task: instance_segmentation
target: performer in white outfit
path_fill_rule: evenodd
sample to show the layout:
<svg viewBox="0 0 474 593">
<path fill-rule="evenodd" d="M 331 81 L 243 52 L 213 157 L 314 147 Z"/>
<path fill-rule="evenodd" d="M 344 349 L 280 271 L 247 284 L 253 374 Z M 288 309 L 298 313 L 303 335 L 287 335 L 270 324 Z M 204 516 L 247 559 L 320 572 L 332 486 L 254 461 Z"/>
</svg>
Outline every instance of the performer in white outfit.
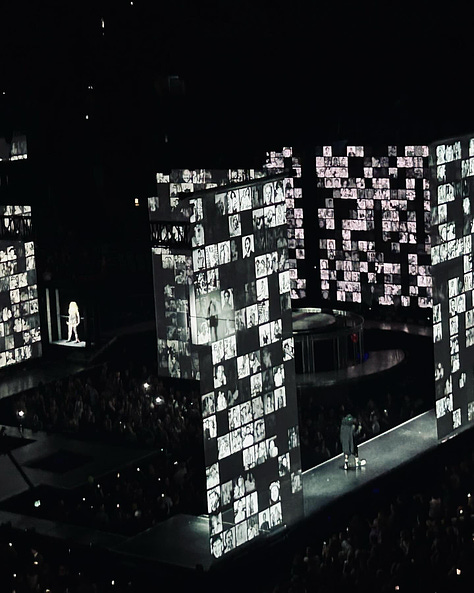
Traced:
<svg viewBox="0 0 474 593">
<path fill-rule="evenodd" d="M 72 337 L 74 333 L 74 335 L 76 344 L 80 342 L 77 332 L 77 328 L 80 322 L 80 315 L 77 303 L 73 301 L 69 302 L 68 317 L 68 323 L 67 321 L 68 329 L 68 342 L 72 341 Z"/>
</svg>

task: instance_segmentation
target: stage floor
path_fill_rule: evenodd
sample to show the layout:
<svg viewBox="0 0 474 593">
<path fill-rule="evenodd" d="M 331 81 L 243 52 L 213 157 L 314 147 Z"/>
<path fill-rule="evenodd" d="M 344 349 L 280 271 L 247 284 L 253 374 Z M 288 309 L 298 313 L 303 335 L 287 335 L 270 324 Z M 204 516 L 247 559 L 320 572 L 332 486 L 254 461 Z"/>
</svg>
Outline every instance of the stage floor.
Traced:
<svg viewBox="0 0 474 593">
<path fill-rule="evenodd" d="M 360 445 L 360 455 L 367 460 L 367 465 L 359 470 L 343 471 L 341 455 L 303 473 L 304 509 L 305 517 L 311 517 L 323 511 L 327 506 L 348 494 L 356 491 L 436 448 L 438 444 L 434 409 L 433 409 Z M 177 515 L 136 536 L 128 538 L 38 519 L 0 510 L 0 523 L 9 521 L 15 527 L 23 529 L 34 528 L 39 533 L 55 537 L 66 537 L 78 543 L 92 542 L 129 557 L 146 559 L 152 562 L 183 568 L 193 569 L 200 565 L 205 571 L 211 567 L 208 516 Z M 4 464 L 11 462 L 3 455 L 0 470 L 0 475 L 9 475 L 23 492 L 26 486 L 13 467 L 8 471 Z M 51 476 L 45 481 L 46 476 L 32 474 L 33 469 L 26 467 L 27 474 L 36 483 L 57 483 L 58 477 Z M 18 460 L 23 462 L 28 456 L 16 449 L 13 453 Z M 0 498 L 5 498 L 8 479 L 1 485 Z M 65 482 L 72 486 L 77 479 L 64 475 Z M 7 487 L 10 495 L 19 488 L 12 483 Z M 94 468 L 88 467 L 87 475 L 94 475 Z M 96 469 L 105 470 L 105 465 L 96 465 Z M 105 458 L 112 452 L 103 449 Z M 115 466 L 119 463 L 116 449 Z M 26 445 L 25 450 L 33 445 Z"/>
<path fill-rule="evenodd" d="M 367 459 L 367 465 L 359 469 L 343 470 L 343 454 L 303 473 L 305 516 L 310 516 L 321 511 L 336 499 L 344 496 L 413 461 L 418 457 L 434 449 L 438 446 L 435 411 L 432 409 L 360 445 L 359 450 L 360 458 Z"/>
<path fill-rule="evenodd" d="M 359 364 L 348 367 L 344 369 L 317 373 L 299 374 L 296 375 L 296 382 L 297 388 L 308 386 L 311 387 L 327 387 L 362 380 L 372 376 L 378 375 L 395 367 L 402 363 L 405 358 L 403 350 L 399 349 L 389 349 L 387 350 L 381 350 L 368 353 L 367 360 Z"/>
</svg>

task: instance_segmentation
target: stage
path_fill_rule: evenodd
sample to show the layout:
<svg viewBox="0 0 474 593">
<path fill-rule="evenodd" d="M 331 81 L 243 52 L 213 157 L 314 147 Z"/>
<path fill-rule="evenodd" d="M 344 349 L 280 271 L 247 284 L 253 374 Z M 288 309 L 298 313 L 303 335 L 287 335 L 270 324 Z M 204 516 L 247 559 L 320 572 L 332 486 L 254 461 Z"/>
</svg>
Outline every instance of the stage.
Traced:
<svg viewBox="0 0 474 593">
<path fill-rule="evenodd" d="M 337 500 L 378 480 L 435 449 L 438 445 L 434 410 L 430 410 L 360 445 L 360 455 L 367 460 L 367 465 L 357 470 L 343 471 L 341 455 L 303 473 L 303 482 L 305 519 L 315 516 Z M 34 529 L 39 533 L 56 538 L 67 538 L 69 542 L 80 544 L 91 542 L 127 558 L 192 570 L 199 566 L 206 571 L 211 568 L 211 557 L 209 549 L 209 529 L 207 516 L 177 515 L 138 535 L 130 537 L 101 532 L 4 511 L 0 511 L 0 523 L 10 522 L 14 527 L 21 529 Z M 20 454 L 16 448 L 13 453 L 34 483 L 60 484 L 64 487 L 71 487 L 80 480 L 77 469 L 58 477 L 41 470 L 41 477 L 25 464 L 25 460 L 32 457 L 27 453 L 42 445 L 28 444 Z M 102 461 L 96 461 L 95 467 L 88 465 L 81 470 L 83 476 L 107 471 L 105 459 L 109 459 L 110 470 L 130 458 L 131 452 L 118 447 L 100 447 Z M 0 473 L 11 477 L 1 485 L 0 498 L 5 498 L 28 488 L 13 467 L 7 467 L 11 462 L 4 455 L 1 459 Z M 255 546 L 265 545 L 265 540 L 258 538 Z M 81 442 L 81 453 L 87 445 Z M 94 445 L 89 445 L 91 455 Z M 52 437 L 59 445 L 58 437 Z M 272 535 L 270 540 L 274 541 L 276 536 Z M 226 556 L 221 564 L 226 564 Z M 35 437 L 28 433 L 28 438 Z M 247 551 L 252 550 L 252 544 Z"/>
<path fill-rule="evenodd" d="M 175 571 L 193 571 L 198 567 L 207 572 L 211 567 L 208 516 L 177 515 L 135 536 L 124 536 L 7 511 L 4 504 L 0 514 L 0 523 L 9 523 L 20 530 L 31 529 L 48 537 L 82 545 L 92 544 L 118 555 L 124 562 L 139 562 L 145 565 L 159 565 Z M 317 518 L 328 506 L 361 489 L 386 477 L 418 457 L 435 449 L 438 445 L 434 410 L 430 410 L 360 445 L 361 456 L 367 459 L 367 465 L 363 469 L 344 472 L 341 455 L 303 473 L 304 513 L 300 526 L 308 519 Z M 10 451 L 34 486 L 70 489 L 85 483 L 91 475 L 96 479 L 131 463 L 138 463 L 153 452 L 75 440 L 71 437 L 24 431 L 24 441 L 20 441 L 18 427 L 10 427 L 7 431 L 11 445 Z M 405 362 L 405 340 L 395 341 L 391 349 L 380 349 L 376 339 L 373 348 L 362 364 L 357 364 L 344 369 L 297 376 L 297 390 L 328 388 L 341 384 L 363 385 L 365 380 L 377 376 L 381 376 Z M 15 373 L 6 373 L 0 387 L 0 398 L 7 397 L 38 386 L 40 382 L 46 383 L 80 372 L 85 366 L 64 361 L 43 361 L 27 368 L 15 369 Z M 7 455 L 0 457 L 0 475 L 9 477 L 0 482 L 0 502 L 5 502 L 28 490 L 28 486 Z M 234 553 L 226 556 L 214 566 L 225 568 L 228 562 L 255 556 L 300 527 L 296 525 L 265 537 L 257 538 L 255 542 Z M 366 322 L 366 330 L 384 337 L 378 341 L 387 346 L 386 334 L 402 333 L 429 339 L 429 329 L 403 324 Z M 75 467 L 61 473 L 50 471 L 44 460 L 59 453 L 76 456 L 77 462 Z"/>
</svg>

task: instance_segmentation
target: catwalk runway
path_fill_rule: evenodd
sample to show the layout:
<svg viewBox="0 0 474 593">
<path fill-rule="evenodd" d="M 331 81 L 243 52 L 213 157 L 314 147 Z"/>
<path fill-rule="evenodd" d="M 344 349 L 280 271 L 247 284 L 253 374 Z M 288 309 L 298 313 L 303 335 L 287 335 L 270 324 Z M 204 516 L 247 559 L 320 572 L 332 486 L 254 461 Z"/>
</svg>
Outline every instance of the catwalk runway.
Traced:
<svg viewBox="0 0 474 593">
<path fill-rule="evenodd" d="M 361 445 L 359 449 L 362 457 L 367 459 L 367 465 L 359 470 L 344 471 L 342 467 L 343 463 L 341 455 L 303 473 L 304 505 L 305 518 L 323 511 L 325 507 L 340 498 L 359 489 L 408 463 L 438 446 L 434 410 L 431 410 Z M 208 547 L 208 530 L 207 517 L 194 517 L 181 515 L 163 523 L 121 544 L 116 550 L 124 553 L 136 555 L 143 554 L 158 561 L 171 562 L 180 566 L 192 568 L 199 564 L 205 569 L 209 568 L 211 559 Z M 178 543 L 183 541 L 187 542 L 184 550 Z"/>
<path fill-rule="evenodd" d="M 321 511 L 336 499 L 356 490 L 399 468 L 405 464 L 414 461 L 417 457 L 426 453 L 438 446 L 436 427 L 436 420 L 434 410 L 430 410 L 413 419 L 406 422 L 370 440 L 359 446 L 359 457 L 367 460 L 367 465 L 357 470 L 344 471 L 342 454 L 304 473 L 303 483 L 304 487 L 305 516 L 310 516 Z"/>
</svg>

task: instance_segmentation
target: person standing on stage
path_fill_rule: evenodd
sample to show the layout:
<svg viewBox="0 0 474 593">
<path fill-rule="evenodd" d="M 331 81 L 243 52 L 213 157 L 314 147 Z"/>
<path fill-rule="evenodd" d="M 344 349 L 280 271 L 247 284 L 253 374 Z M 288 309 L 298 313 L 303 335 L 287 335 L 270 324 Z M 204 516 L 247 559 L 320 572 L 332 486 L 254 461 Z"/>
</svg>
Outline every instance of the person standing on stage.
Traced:
<svg viewBox="0 0 474 593">
<path fill-rule="evenodd" d="M 78 337 L 77 328 L 80 323 L 80 315 L 77 303 L 73 301 L 69 302 L 68 315 L 68 319 L 67 323 L 68 327 L 68 342 L 75 341 L 75 343 L 79 343 L 80 341 Z M 75 339 L 73 341 L 73 334 Z"/>
<path fill-rule="evenodd" d="M 356 438 L 360 433 L 362 429 L 362 426 L 352 414 L 348 413 L 342 420 L 340 430 L 340 438 L 342 449 L 344 456 L 344 470 L 349 470 L 349 457 L 354 455 L 355 461 L 355 468 L 360 467 L 366 464 L 366 459 L 359 460 L 358 453 L 358 448 L 356 442 Z"/>
</svg>

